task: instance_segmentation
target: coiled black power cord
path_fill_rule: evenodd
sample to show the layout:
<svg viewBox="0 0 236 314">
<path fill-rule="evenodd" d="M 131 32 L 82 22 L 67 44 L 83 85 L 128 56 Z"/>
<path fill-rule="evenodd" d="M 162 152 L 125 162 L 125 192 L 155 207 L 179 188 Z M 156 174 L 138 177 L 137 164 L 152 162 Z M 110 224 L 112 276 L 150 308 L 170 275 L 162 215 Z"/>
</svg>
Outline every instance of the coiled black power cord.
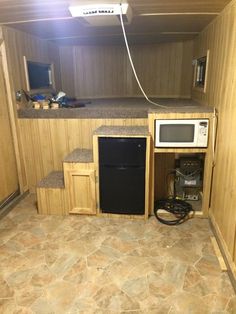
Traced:
<svg viewBox="0 0 236 314">
<path fill-rule="evenodd" d="M 160 200 L 155 203 L 154 213 L 157 219 L 162 223 L 168 225 L 178 225 L 182 223 L 188 219 L 189 217 L 190 212 L 193 211 L 192 205 L 186 202 L 187 201 L 179 200 L 174 198 L 172 199 L 168 199 Z M 176 217 L 176 219 L 172 220 L 167 220 L 162 218 L 158 213 L 159 210 L 164 210 L 170 213 Z"/>
</svg>

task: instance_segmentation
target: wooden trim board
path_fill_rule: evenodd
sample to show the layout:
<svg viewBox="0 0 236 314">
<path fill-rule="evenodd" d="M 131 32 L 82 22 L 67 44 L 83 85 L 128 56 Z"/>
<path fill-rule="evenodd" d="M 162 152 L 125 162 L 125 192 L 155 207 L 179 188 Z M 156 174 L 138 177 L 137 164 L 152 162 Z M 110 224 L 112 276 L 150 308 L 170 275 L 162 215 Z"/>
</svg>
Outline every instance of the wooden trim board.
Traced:
<svg viewBox="0 0 236 314">
<path fill-rule="evenodd" d="M 221 252 L 224 258 L 228 272 L 230 278 L 233 286 L 236 292 L 236 266 L 229 251 L 225 241 L 220 230 L 218 225 L 214 217 L 212 212 L 210 210 L 209 214 L 211 226 L 214 234 L 215 236 Z"/>
<path fill-rule="evenodd" d="M 220 265 L 222 271 L 227 271 L 227 268 L 224 260 L 220 250 L 217 242 L 215 237 L 211 237 L 211 241 L 216 255 Z"/>
</svg>

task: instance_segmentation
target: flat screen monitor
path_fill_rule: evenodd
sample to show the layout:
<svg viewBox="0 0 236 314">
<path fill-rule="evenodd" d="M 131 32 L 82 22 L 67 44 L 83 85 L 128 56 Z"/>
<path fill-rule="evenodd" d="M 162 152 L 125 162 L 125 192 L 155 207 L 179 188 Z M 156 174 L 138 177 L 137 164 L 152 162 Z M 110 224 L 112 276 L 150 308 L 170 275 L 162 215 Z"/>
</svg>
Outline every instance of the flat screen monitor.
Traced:
<svg viewBox="0 0 236 314">
<path fill-rule="evenodd" d="M 28 91 L 37 90 L 48 90 L 54 88 L 53 79 L 53 65 L 49 63 L 45 63 L 32 61 L 25 58 L 25 66 L 27 83 L 27 87 Z"/>
</svg>

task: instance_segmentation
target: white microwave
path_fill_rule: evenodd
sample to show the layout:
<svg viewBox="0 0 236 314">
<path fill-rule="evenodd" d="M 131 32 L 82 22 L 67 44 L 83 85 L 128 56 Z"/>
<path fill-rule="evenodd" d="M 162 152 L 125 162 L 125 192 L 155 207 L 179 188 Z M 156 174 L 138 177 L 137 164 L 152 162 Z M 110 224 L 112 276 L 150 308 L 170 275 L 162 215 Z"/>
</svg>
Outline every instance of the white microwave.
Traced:
<svg viewBox="0 0 236 314">
<path fill-rule="evenodd" d="M 155 147 L 159 148 L 166 147 L 198 147 L 203 147 L 201 148 L 207 147 L 208 143 L 208 129 L 209 123 L 208 119 L 176 119 L 172 120 L 168 119 L 161 119 L 159 120 L 155 120 Z"/>
</svg>

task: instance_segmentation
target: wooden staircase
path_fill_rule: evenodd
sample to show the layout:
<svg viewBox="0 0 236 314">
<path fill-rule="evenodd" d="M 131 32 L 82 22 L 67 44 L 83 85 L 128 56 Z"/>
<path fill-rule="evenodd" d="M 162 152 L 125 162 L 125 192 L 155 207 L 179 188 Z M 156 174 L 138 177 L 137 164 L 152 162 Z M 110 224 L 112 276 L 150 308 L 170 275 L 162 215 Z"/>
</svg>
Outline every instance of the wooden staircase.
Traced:
<svg viewBox="0 0 236 314">
<path fill-rule="evenodd" d="M 56 171 L 52 172 L 38 183 L 36 191 L 37 192 L 38 208 L 38 213 L 41 214 L 58 215 L 79 214 L 96 215 L 97 211 L 96 209 L 95 166 L 93 160 L 93 154 L 91 149 L 81 149 L 77 148 L 63 160 L 63 171 Z"/>
</svg>

